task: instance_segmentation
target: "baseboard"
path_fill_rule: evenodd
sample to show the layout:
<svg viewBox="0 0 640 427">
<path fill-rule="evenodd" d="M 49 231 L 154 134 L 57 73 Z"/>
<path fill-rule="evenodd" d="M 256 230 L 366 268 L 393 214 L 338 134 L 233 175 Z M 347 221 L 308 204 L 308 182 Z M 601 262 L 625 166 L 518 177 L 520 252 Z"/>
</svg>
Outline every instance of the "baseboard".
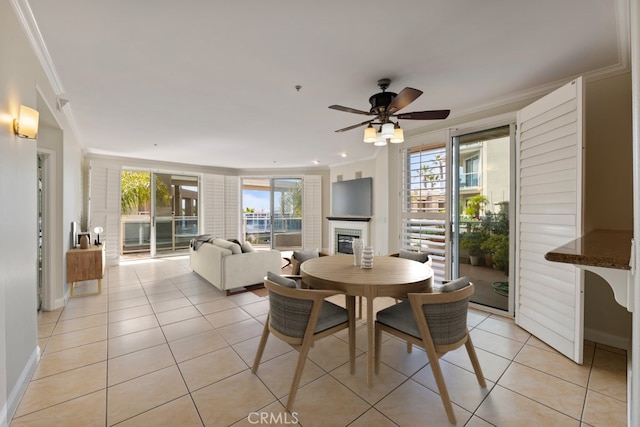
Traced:
<svg viewBox="0 0 640 427">
<path fill-rule="evenodd" d="M 65 307 L 66 305 L 67 300 L 63 297 L 55 300 L 55 306 L 54 310 L 60 309 Z"/>
<path fill-rule="evenodd" d="M 631 347 L 631 341 L 630 337 L 626 337 L 613 335 L 608 333 L 593 329 L 585 328 L 584 331 L 584 338 L 591 341 L 598 343 L 604 344 L 616 348 L 623 349 L 628 351 Z"/>
<path fill-rule="evenodd" d="M 7 413 L 7 402 L 5 402 L 3 406 L 0 409 L 0 427 L 6 427 L 8 426 Z"/>
<path fill-rule="evenodd" d="M 8 395 L 7 403 L 3 409 L 6 413 L 6 419 L 11 421 L 19 404 L 36 369 L 40 356 L 40 349 L 37 345 L 29 358 L 16 384 Z"/>
</svg>

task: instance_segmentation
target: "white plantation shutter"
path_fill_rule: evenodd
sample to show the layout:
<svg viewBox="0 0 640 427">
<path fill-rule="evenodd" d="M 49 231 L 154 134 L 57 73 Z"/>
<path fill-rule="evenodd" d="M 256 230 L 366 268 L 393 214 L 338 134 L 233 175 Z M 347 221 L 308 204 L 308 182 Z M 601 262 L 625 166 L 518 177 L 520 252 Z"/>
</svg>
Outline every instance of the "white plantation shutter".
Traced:
<svg viewBox="0 0 640 427">
<path fill-rule="evenodd" d="M 447 189 L 446 148 L 443 144 L 436 147 L 432 146 L 419 146 L 404 150 L 403 163 L 403 184 L 401 196 L 402 213 L 401 236 L 401 248 L 411 250 L 429 253 L 432 260 L 432 267 L 434 271 L 434 279 L 436 283 L 442 283 L 446 275 L 446 240 L 447 212 L 446 207 Z"/>
<path fill-rule="evenodd" d="M 101 241 L 106 241 L 106 256 L 108 263 L 112 263 L 119 258 L 120 236 L 120 204 L 121 168 L 98 161 L 92 160 L 89 167 L 89 190 L 88 213 L 88 230 L 93 234 L 93 229 L 100 225 L 104 230 L 100 237 Z"/>
<path fill-rule="evenodd" d="M 235 238 L 239 239 L 241 237 L 240 224 L 241 211 L 240 192 L 240 179 L 236 176 L 225 176 L 224 199 L 224 210 L 225 214 L 224 233 L 224 238 Z"/>
<path fill-rule="evenodd" d="M 238 177 L 221 175 L 205 174 L 202 178 L 202 187 L 201 185 L 203 212 L 201 218 L 203 224 L 201 229 L 203 234 L 210 234 L 219 238 L 239 238 L 240 234 L 240 181 Z"/>
<path fill-rule="evenodd" d="M 224 201 L 225 181 L 224 176 L 218 175 L 204 174 L 202 181 L 202 199 L 203 211 L 202 216 L 203 224 L 201 230 L 202 234 L 210 234 L 216 237 L 223 237 L 225 233 L 225 220 Z"/>
<path fill-rule="evenodd" d="M 582 79 L 579 78 L 521 110 L 518 114 L 518 133 L 517 144 L 518 166 L 518 191 L 516 211 L 516 323 L 540 339 L 578 363 L 582 363 L 583 327 L 583 291 L 582 272 L 572 265 L 545 261 L 544 254 L 582 235 L 582 110 L 583 94 Z"/>
<path fill-rule="evenodd" d="M 315 175 L 306 175 L 303 180 L 303 248 L 307 249 L 322 248 L 322 189 L 321 176 Z"/>
</svg>

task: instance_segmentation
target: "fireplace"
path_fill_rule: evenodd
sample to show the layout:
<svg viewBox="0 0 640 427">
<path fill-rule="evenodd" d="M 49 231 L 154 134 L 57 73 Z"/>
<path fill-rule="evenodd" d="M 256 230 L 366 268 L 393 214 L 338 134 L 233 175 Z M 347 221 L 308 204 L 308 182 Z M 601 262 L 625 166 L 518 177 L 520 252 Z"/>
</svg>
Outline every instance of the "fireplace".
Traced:
<svg viewBox="0 0 640 427">
<path fill-rule="evenodd" d="M 361 238 L 366 246 L 368 243 L 368 224 L 369 218 L 365 219 L 355 220 L 350 218 L 350 220 L 329 218 L 330 222 L 329 245 L 329 252 L 332 254 L 353 254 L 352 241 L 356 238 Z"/>
<path fill-rule="evenodd" d="M 353 239 L 360 237 L 348 234 L 343 234 L 337 233 L 337 253 L 346 254 L 353 254 Z"/>
</svg>

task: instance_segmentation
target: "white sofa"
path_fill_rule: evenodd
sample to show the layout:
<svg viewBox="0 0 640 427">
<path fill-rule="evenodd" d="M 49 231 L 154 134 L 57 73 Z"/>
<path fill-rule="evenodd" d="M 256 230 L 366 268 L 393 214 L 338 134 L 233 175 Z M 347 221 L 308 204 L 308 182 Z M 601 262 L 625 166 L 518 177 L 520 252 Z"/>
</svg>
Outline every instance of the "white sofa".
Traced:
<svg viewBox="0 0 640 427">
<path fill-rule="evenodd" d="M 212 239 L 212 241 L 190 246 L 190 265 L 191 269 L 216 287 L 229 293 L 234 289 L 263 283 L 264 278 L 268 271 L 280 272 L 282 263 L 281 253 L 276 250 L 256 250 L 252 252 L 241 253 L 241 249 L 237 244 L 219 239 Z"/>
</svg>

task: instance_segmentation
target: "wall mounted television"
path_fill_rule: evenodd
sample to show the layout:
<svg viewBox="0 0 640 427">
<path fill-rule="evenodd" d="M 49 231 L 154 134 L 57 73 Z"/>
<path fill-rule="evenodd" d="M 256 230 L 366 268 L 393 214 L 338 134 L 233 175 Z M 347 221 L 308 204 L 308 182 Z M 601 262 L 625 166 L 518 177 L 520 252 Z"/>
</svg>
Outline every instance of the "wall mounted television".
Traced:
<svg viewBox="0 0 640 427">
<path fill-rule="evenodd" d="M 341 181 L 337 181 L 332 184 L 331 200 L 332 216 L 341 216 L 346 217 L 350 216 L 367 217 L 372 216 L 373 196 L 373 192 L 372 177 Z"/>
</svg>

